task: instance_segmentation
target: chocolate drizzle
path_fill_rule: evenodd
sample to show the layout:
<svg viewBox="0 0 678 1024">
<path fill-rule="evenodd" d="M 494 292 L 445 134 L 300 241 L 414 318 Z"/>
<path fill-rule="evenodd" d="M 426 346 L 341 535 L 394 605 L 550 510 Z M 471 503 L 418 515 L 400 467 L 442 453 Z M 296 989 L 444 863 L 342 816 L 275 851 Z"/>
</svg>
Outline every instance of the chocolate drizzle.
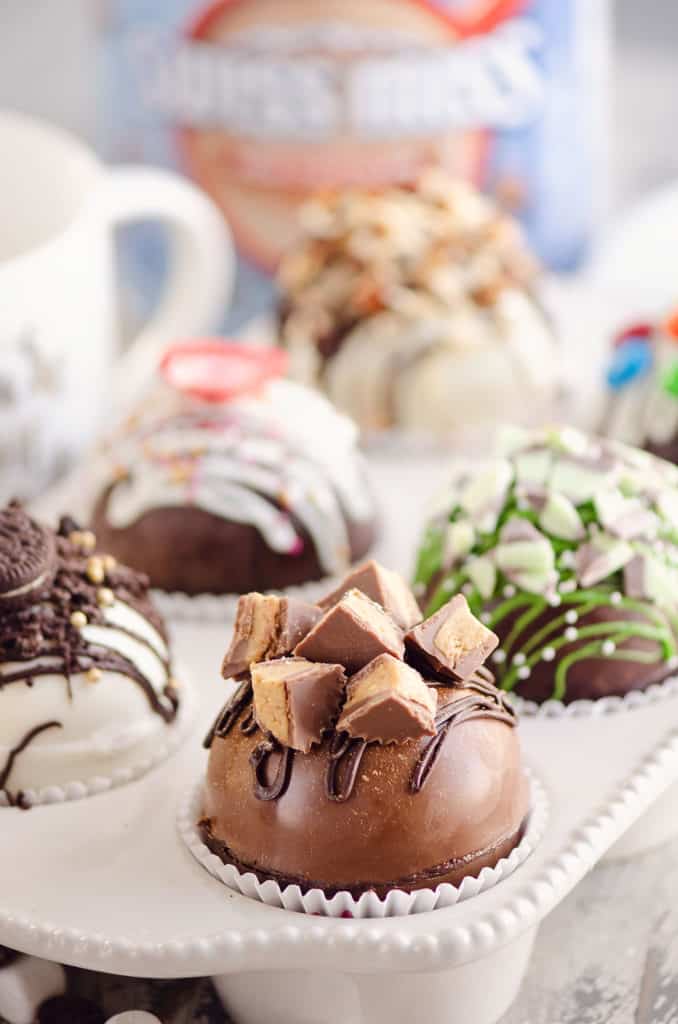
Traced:
<svg viewBox="0 0 678 1024">
<path fill-rule="evenodd" d="M 410 788 L 413 793 L 420 792 L 434 768 L 449 730 L 453 727 L 474 719 L 487 718 L 498 720 L 512 726 L 515 721 L 515 712 L 506 701 L 505 697 L 490 684 L 481 679 L 475 679 L 463 685 L 472 692 L 449 702 L 439 709 L 435 719 L 436 735 L 426 742 L 411 776 Z"/>
<path fill-rule="evenodd" d="M 37 737 L 48 730 L 55 728 L 62 728 L 62 723 L 55 721 L 49 721 L 33 728 L 24 737 L 9 753 L 4 766 L 0 772 L 0 792 L 4 793 L 10 806 L 15 806 L 21 809 L 28 809 L 31 805 L 26 799 L 24 794 L 21 790 L 14 797 L 6 788 L 17 757 L 26 750 Z"/>
<path fill-rule="evenodd" d="M 290 779 L 295 751 L 288 747 L 284 747 L 271 736 L 267 737 L 255 747 L 250 756 L 250 762 L 254 771 L 255 785 L 255 794 L 258 799 L 264 801 L 275 801 L 284 794 L 288 787 Z M 272 783 L 267 782 L 267 777 L 271 756 L 279 755 L 277 768 Z"/>
<path fill-rule="evenodd" d="M 450 689 L 473 691 L 450 700 L 438 710 L 435 720 L 436 734 L 425 742 L 411 776 L 410 789 L 413 794 L 420 792 L 434 768 L 450 728 L 474 719 L 489 718 L 514 727 L 516 720 L 515 712 L 503 693 L 494 687 L 490 671 L 483 667 L 469 680 Z M 363 757 L 369 744 L 364 739 L 352 739 L 346 732 L 334 730 L 329 740 L 328 762 L 325 778 L 326 799 L 336 803 L 347 802 L 355 789 Z M 255 796 L 262 801 L 273 801 L 285 794 L 291 778 L 295 751 L 283 745 L 266 733 L 265 738 L 251 751 L 250 760 L 254 774 Z M 240 720 L 239 730 L 248 737 L 259 729 L 254 713 L 251 679 L 245 679 L 219 714 L 204 741 L 204 747 L 210 749 L 215 738 L 224 739 Z M 271 759 L 278 754 L 279 758 L 273 781 L 268 781 Z"/>
<path fill-rule="evenodd" d="M 360 739 L 351 739 L 346 732 L 333 734 L 330 744 L 329 757 L 325 782 L 325 789 L 328 800 L 339 803 L 344 802 L 352 795 L 363 756 L 367 746 L 367 741 Z"/>
<path fill-rule="evenodd" d="M 219 714 L 204 740 L 203 745 L 204 749 L 210 749 L 215 738 L 225 738 L 231 730 L 244 710 L 249 705 L 248 714 L 241 724 L 241 729 L 247 736 L 257 729 L 252 702 L 253 694 L 251 681 L 248 677 L 241 683 L 228 702 Z"/>
<path fill-rule="evenodd" d="M 8 608 L 0 619 L 0 663 L 22 666 L 0 675 L 0 691 L 7 685 L 22 683 L 31 686 L 37 678 L 56 674 L 65 676 L 69 699 L 73 697 L 71 675 L 93 669 L 106 670 L 123 675 L 142 689 L 152 710 L 168 723 L 176 717 L 178 698 L 169 680 L 162 694 L 158 694 L 152 682 L 133 660 L 101 642 L 89 640 L 76 620 L 82 616 L 82 623 L 127 635 L 150 650 L 161 663 L 170 680 L 170 663 L 147 639 L 128 628 L 110 621 L 105 614 L 106 603 L 100 601 L 102 585 L 89 570 L 92 554 L 74 539 L 79 531 L 76 522 L 64 517 L 55 536 L 56 562 L 54 577 L 50 587 L 38 600 L 24 607 Z M 148 579 L 142 575 L 114 562 L 106 567 L 104 583 L 112 598 L 128 606 L 152 625 L 165 642 L 166 636 L 163 625 L 148 597 Z"/>
</svg>

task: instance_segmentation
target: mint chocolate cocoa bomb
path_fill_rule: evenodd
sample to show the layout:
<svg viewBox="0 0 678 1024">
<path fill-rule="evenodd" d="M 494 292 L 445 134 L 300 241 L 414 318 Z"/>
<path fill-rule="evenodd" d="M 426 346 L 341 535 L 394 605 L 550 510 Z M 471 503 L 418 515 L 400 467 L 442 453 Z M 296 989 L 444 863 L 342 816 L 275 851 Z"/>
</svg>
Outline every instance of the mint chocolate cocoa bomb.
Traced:
<svg viewBox="0 0 678 1024">
<path fill-rule="evenodd" d="M 237 676 L 241 683 L 216 720 L 204 744 L 210 749 L 200 829 L 204 844 L 225 862 L 265 880 L 333 893 L 348 890 L 354 897 L 371 890 L 381 896 L 396 888 L 408 891 L 457 883 L 508 856 L 521 839 L 529 807 L 529 789 L 521 761 L 515 714 L 482 664 L 498 639 L 470 613 L 465 598 L 460 594 L 425 621 L 403 579 L 372 562 L 356 570 L 316 607 L 286 598 L 252 593 L 243 597 L 222 671 L 225 677 Z"/>
<path fill-rule="evenodd" d="M 497 456 L 480 469 L 460 470 L 438 502 L 422 537 L 417 560 L 415 591 L 429 615 L 456 593 L 464 593 L 473 612 L 500 638 L 490 662 L 500 687 L 536 701 L 594 699 L 640 690 L 666 679 L 678 665 L 678 468 L 637 449 L 564 427 L 529 431 L 510 429 L 499 439 Z"/>
</svg>

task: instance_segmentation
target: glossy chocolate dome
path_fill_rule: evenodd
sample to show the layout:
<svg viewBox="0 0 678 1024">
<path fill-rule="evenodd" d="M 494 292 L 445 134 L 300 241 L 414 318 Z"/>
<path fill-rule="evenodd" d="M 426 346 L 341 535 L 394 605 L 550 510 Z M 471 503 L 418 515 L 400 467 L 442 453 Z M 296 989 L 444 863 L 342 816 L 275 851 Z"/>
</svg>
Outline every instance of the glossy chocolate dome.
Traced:
<svg viewBox="0 0 678 1024">
<path fill-rule="evenodd" d="M 213 851 L 242 871 L 249 870 L 283 884 L 296 883 L 304 889 L 319 887 L 327 893 L 345 889 L 356 895 L 371 889 L 382 895 L 394 887 L 412 890 L 447 882 L 454 884 L 507 856 L 519 840 L 529 805 L 528 785 L 522 770 L 516 730 L 500 721 L 480 717 L 452 727 L 445 737 L 429 776 L 419 792 L 412 792 L 413 774 L 429 738 L 384 746 L 374 743 L 366 745 L 352 793 L 341 803 L 328 797 L 326 786 L 331 746 L 329 737 L 307 755 L 295 754 L 286 791 L 275 801 L 256 798 L 251 757 L 262 738 L 261 733 L 246 734 L 240 728 L 249 711 L 245 707 L 226 737 L 214 739 L 210 753 L 204 809 L 203 836 Z M 439 705 L 463 699 L 468 691 L 440 688 Z"/>
</svg>

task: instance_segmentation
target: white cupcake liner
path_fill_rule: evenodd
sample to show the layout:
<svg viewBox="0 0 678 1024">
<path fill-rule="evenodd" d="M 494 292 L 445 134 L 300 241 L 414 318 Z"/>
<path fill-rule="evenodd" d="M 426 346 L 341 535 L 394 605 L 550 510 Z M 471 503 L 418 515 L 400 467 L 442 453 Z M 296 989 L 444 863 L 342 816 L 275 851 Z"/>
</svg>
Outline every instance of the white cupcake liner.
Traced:
<svg viewBox="0 0 678 1024">
<path fill-rule="evenodd" d="M 194 857 L 214 878 L 245 896 L 280 909 L 327 917 L 380 918 L 416 914 L 454 905 L 485 892 L 510 875 L 530 856 L 544 833 L 548 815 L 548 801 L 543 786 L 530 773 L 531 807 L 523 837 L 517 846 L 493 868 L 484 867 L 477 876 L 466 876 L 457 887 L 445 882 L 432 889 L 422 889 L 411 893 L 395 889 L 382 898 L 372 892 L 363 893 L 357 900 L 347 891 L 340 891 L 330 898 L 320 888 L 303 892 L 299 886 L 291 884 L 282 888 L 272 879 L 261 882 L 253 872 L 241 873 L 232 865 L 226 864 L 206 846 L 201 837 L 197 823 L 202 815 L 204 783 L 193 785 L 180 802 L 177 823 L 180 836 Z"/>
<path fill-rule="evenodd" d="M 155 606 L 163 616 L 171 621 L 221 623 L 234 619 L 241 594 L 204 594 L 190 595 L 180 592 L 169 592 L 153 588 L 152 595 Z M 331 576 L 286 588 L 265 590 L 262 593 L 295 597 L 313 603 L 335 590 L 354 566 L 350 566 L 342 576 Z"/>
<path fill-rule="evenodd" d="M 542 703 L 528 700 L 515 693 L 502 691 L 521 717 L 558 719 L 598 717 L 645 708 L 665 700 L 678 697 L 678 676 L 673 675 L 660 683 L 652 685 L 643 690 L 632 690 L 621 696 L 612 696 L 595 699 L 582 699 L 566 704 L 560 700 L 550 699 Z"/>
<path fill-rule="evenodd" d="M 83 799 L 101 794 L 128 784 L 141 778 L 173 754 L 188 736 L 193 722 L 197 704 L 192 687 L 185 683 L 182 687 L 178 713 L 174 721 L 166 727 L 163 738 L 159 737 L 153 753 L 107 775 L 98 775 L 82 780 L 75 780 L 38 789 L 23 788 L 22 793 L 32 809 L 41 805 L 59 804 Z M 4 793 L 0 791 L 0 811 L 15 809 L 8 801 Z"/>
</svg>

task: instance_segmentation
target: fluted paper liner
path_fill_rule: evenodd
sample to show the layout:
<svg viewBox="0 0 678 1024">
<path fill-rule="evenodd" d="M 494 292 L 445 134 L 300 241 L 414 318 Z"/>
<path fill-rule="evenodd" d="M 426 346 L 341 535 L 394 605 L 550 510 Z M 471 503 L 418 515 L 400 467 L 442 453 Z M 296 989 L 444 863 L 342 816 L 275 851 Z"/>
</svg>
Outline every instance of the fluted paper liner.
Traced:
<svg viewBox="0 0 678 1024">
<path fill-rule="evenodd" d="M 593 699 L 582 699 L 566 704 L 559 700 L 550 699 L 541 703 L 529 700 L 511 692 L 505 694 L 515 708 L 521 718 L 531 717 L 565 719 L 605 716 L 647 707 L 678 695 L 678 676 L 673 675 L 660 683 L 654 684 L 643 690 L 631 690 L 622 696 L 617 695 Z"/>
<path fill-rule="evenodd" d="M 194 785 L 183 797 L 179 808 L 178 827 L 182 839 L 198 862 L 214 877 L 230 888 L 270 906 L 297 912 L 330 917 L 377 918 L 402 916 L 452 906 L 486 891 L 513 873 L 532 853 L 544 832 L 548 813 L 548 803 L 544 789 L 535 777 L 530 775 L 531 807 L 523 837 L 507 857 L 501 859 L 494 868 L 484 867 L 477 876 L 466 876 L 457 887 L 445 882 L 432 889 L 421 889 L 411 893 L 395 889 L 382 898 L 373 892 L 365 892 L 357 900 L 347 891 L 340 891 L 330 898 L 320 888 L 303 892 L 297 884 L 282 888 L 272 879 L 261 882 L 253 872 L 241 873 L 234 865 L 226 864 L 204 844 L 197 825 L 203 813 L 204 782 Z"/>
</svg>

